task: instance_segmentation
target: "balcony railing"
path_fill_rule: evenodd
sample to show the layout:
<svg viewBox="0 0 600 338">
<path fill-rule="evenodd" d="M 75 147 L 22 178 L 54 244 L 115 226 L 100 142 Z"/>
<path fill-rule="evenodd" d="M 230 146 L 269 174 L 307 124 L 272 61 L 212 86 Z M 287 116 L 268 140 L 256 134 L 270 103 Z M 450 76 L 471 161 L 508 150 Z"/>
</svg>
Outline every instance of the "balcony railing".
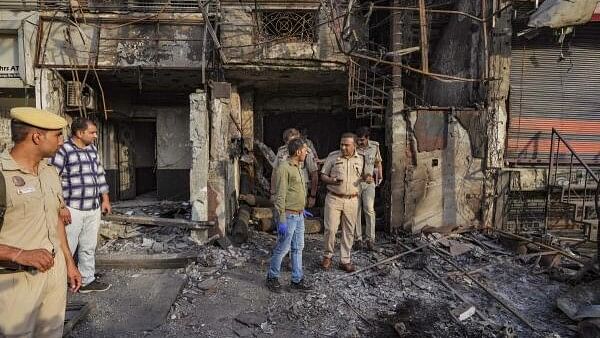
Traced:
<svg viewBox="0 0 600 338">
<path fill-rule="evenodd" d="M 0 0 L 0 9 L 23 10 L 70 10 L 71 8 L 81 10 L 85 12 L 170 12 L 196 12 L 201 13 L 199 0 Z M 215 13 L 217 2 L 213 0 L 209 6 L 209 13 Z"/>
</svg>

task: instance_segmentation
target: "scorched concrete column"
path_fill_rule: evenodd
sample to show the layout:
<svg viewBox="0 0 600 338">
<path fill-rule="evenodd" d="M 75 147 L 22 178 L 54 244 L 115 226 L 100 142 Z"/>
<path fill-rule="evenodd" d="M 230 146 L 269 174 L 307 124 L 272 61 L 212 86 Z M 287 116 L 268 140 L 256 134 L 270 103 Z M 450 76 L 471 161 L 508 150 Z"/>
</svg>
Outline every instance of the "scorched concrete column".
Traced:
<svg viewBox="0 0 600 338">
<path fill-rule="evenodd" d="M 195 93 L 190 95 L 190 136 L 192 155 L 192 163 L 190 173 L 190 200 L 192 208 L 192 220 L 199 221 L 208 221 L 208 193 L 209 148 L 209 124 L 207 100 L 206 92 L 200 90 Z"/>
<path fill-rule="evenodd" d="M 227 223 L 230 219 L 227 205 L 229 198 L 226 192 L 229 162 L 229 151 L 228 147 L 229 133 L 229 120 L 231 87 L 226 83 L 214 83 L 209 105 L 210 113 L 210 144 L 209 163 L 208 186 L 208 218 L 217 222 L 219 234 L 225 235 Z"/>
<path fill-rule="evenodd" d="M 405 178 L 407 163 L 410 159 L 407 155 L 408 151 L 407 132 L 406 122 L 403 111 L 404 107 L 403 96 L 403 92 L 401 88 L 397 88 L 390 91 L 390 104 L 388 108 L 386 123 L 386 135 L 389 152 L 390 161 L 388 172 L 389 181 L 388 184 L 389 204 L 387 209 L 388 231 L 395 232 L 403 228 L 405 221 L 405 193 L 406 187 Z"/>
</svg>

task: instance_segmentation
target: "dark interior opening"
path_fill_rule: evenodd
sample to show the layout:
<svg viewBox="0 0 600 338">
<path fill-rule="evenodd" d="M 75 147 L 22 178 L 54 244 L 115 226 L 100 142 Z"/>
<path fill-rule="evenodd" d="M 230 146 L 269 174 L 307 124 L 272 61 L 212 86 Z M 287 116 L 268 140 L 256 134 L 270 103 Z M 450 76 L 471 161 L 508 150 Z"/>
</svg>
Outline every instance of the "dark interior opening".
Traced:
<svg viewBox="0 0 600 338">
<path fill-rule="evenodd" d="M 156 121 L 136 121 L 132 124 L 135 131 L 136 141 L 134 148 L 135 156 L 134 161 L 135 165 L 136 187 L 136 196 L 152 192 L 156 192 L 157 187 L 156 164 Z"/>
</svg>

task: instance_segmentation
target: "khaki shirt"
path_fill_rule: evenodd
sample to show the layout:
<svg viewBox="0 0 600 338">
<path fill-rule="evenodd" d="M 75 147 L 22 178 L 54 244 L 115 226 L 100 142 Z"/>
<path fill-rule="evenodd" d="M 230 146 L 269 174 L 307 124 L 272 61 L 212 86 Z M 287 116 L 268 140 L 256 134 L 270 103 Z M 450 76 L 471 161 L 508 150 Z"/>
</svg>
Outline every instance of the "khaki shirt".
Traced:
<svg viewBox="0 0 600 338">
<path fill-rule="evenodd" d="M 5 208 L 4 220 L 0 225 L 0 244 L 7 245 L 26 250 L 45 249 L 52 253 L 60 251 L 60 244 L 57 231 L 59 207 L 63 204 L 62 195 L 62 190 L 57 170 L 45 161 L 40 161 L 37 176 L 27 172 L 20 168 L 9 153 L 5 151 L 0 156 L 0 209 Z"/>
<path fill-rule="evenodd" d="M 285 222 L 286 218 L 285 209 L 290 210 L 299 211 L 304 210 L 306 201 L 306 184 L 300 166 L 295 164 L 288 160 L 278 166 L 276 174 L 276 191 L 275 206 L 279 212 L 279 218 L 280 222 Z"/>
<path fill-rule="evenodd" d="M 327 189 L 334 193 L 344 195 L 351 195 L 358 194 L 364 171 L 364 157 L 356 151 L 350 158 L 343 157 L 342 152 L 338 150 L 329 154 L 320 172 L 331 177 L 336 177 L 343 180 L 340 185 L 327 184 Z"/>
<path fill-rule="evenodd" d="M 365 164 L 365 168 L 364 172 L 369 175 L 374 175 L 376 165 L 382 162 L 382 158 L 380 152 L 379 143 L 375 141 L 369 140 L 367 147 L 363 148 L 357 147 L 357 152 L 364 156 Z"/>
<path fill-rule="evenodd" d="M 303 172 L 304 180 L 306 183 L 310 182 L 310 176 L 309 174 L 315 171 L 318 171 L 318 167 L 313 153 L 309 150 L 306 156 L 304 163 L 301 164 L 302 172 Z M 281 164 L 288 161 L 289 154 L 287 145 L 283 145 L 278 149 L 277 153 L 277 157 L 276 164 L 274 170 Z"/>
</svg>

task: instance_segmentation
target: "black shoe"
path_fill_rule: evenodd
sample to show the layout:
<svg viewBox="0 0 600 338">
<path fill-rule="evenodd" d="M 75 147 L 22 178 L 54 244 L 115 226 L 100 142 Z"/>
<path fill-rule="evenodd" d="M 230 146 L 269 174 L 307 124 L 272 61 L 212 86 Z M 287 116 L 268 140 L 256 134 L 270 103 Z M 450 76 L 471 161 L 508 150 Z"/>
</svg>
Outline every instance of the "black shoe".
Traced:
<svg viewBox="0 0 600 338">
<path fill-rule="evenodd" d="M 374 243 L 372 240 L 368 240 L 367 242 L 366 240 L 366 250 L 371 252 L 376 251 Z"/>
<path fill-rule="evenodd" d="M 81 293 L 101 292 L 104 291 L 108 290 L 111 286 L 111 284 L 102 283 L 95 280 L 89 284 L 81 287 L 79 291 Z"/>
<path fill-rule="evenodd" d="M 272 278 L 268 277 L 266 281 L 266 285 L 268 289 L 272 292 L 277 293 L 281 293 L 282 291 L 282 287 L 278 279 L 279 278 Z"/>
<path fill-rule="evenodd" d="M 363 244 L 362 240 L 356 240 L 354 243 L 353 248 L 351 248 L 355 251 L 358 251 L 363 250 Z"/>
<path fill-rule="evenodd" d="M 302 291 L 309 291 L 313 289 L 313 286 L 304 281 L 306 280 L 304 279 L 301 280 L 301 281 L 297 283 L 293 282 L 290 283 L 290 288 L 291 290 Z"/>
</svg>

